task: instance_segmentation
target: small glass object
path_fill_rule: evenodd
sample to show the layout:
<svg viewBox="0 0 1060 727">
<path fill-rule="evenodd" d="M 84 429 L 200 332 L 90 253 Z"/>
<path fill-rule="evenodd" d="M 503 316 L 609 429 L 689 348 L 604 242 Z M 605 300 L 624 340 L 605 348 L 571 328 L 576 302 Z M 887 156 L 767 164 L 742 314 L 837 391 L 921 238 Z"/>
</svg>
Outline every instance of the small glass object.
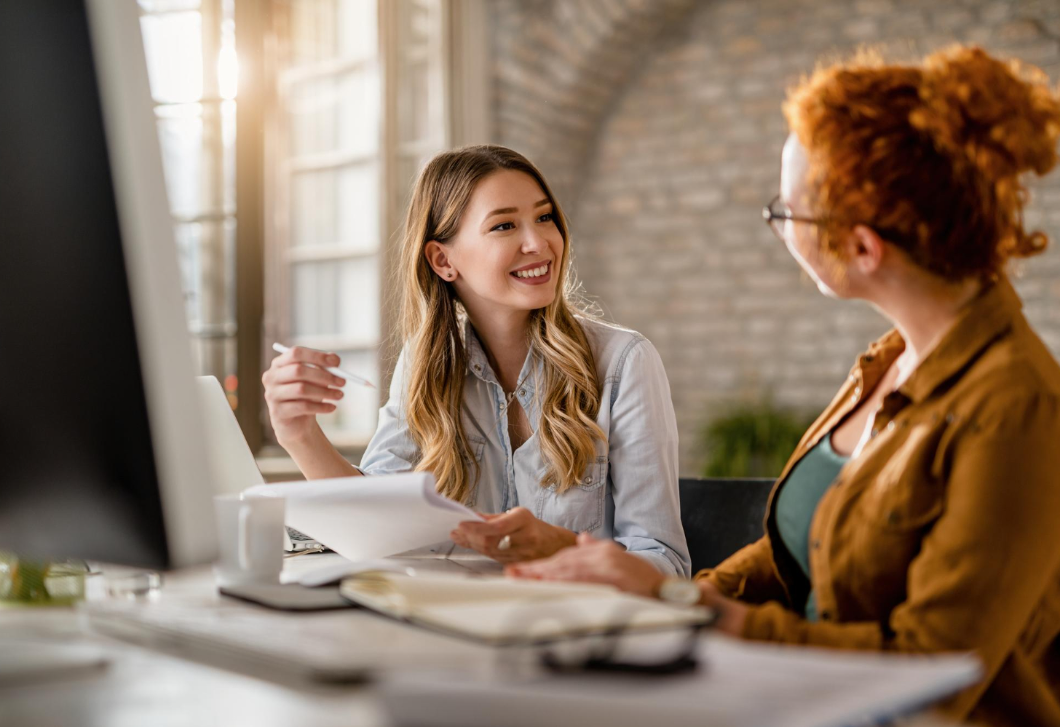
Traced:
<svg viewBox="0 0 1060 727">
<path fill-rule="evenodd" d="M 113 569 L 104 569 L 103 574 L 107 597 L 128 600 L 153 600 L 158 597 L 162 584 L 162 577 L 159 572 L 147 570 Z"/>
</svg>

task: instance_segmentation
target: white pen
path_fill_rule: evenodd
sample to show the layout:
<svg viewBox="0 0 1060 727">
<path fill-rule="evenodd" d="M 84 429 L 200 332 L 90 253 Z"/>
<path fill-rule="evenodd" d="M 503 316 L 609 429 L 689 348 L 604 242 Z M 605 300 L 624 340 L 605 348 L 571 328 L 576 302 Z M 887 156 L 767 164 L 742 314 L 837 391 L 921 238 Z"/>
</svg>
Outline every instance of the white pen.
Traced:
<svg viewBox="0 0 1060 727">
<path fill-rule="evenodd" d="M 326 367 L 325 370 L 334 375 L 363 385 L 371 388 L 375 388 L 371 382 L 357 375 L 338 367 Z M 272 345 L 273 350 L 282 354 L 287 352 L 291 349 L 277 342 Z"/>
</svg>

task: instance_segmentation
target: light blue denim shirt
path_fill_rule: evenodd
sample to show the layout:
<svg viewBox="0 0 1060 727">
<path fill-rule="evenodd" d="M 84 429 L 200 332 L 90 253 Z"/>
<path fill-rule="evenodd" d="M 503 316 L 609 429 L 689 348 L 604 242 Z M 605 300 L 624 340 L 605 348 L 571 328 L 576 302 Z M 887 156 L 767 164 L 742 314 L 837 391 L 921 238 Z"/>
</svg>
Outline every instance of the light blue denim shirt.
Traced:
<svg viewBox="0 0 1060 727">
<path fill-rule="evenodd" d="M 464 388 L 464 426 L 480 468 L 469 505 L 484 513 L 502 512 L 518 505 L 528 508 L 538 519 L 570 530 L 616 540 L 630 551 L 647 559 L 663 573 L 690 576 L 690 561 L 681 521 L 678 487 L 678 434 L 668 381 L 658 352 L 646 338 L 636 332 L 591 320 L 578 318 L 592 349 L 603 391 L 596 421 L 608 438 L 597 444 L 597 457 L 578 485 L 562 493 L 540 485 L 547 468 L 536 437 L 541 413 L 536 390 L 542 364 L 531 350 L 519 376 L 520 386 L 516 394 L 534 433 L 523 445 L 513 452 L 503 409 L 505 394 L 470 323 L 464 327 L 469 363 Z M 386 405 L 380 411 L 379 425 L 362 459 L 360 469 L 371 476 L 411 470 L 420 453 L 408 434 L 404 413 L 405 351 L 397 362 Z"/>
</svg>

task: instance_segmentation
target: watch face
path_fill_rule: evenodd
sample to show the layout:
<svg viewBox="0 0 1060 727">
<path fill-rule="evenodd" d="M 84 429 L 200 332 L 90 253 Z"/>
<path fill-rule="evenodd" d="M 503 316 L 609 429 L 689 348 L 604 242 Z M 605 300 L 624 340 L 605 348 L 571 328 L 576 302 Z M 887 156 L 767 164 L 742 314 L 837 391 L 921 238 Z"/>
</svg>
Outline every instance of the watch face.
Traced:
<svg viewBox="0 0 1060 727">
<path fill-rule="evenodd" d="M 701 594 L 699 588 L 694 582 L 675 578 L 664 581 L 660 588 L 659 593 L 661 599 L 668 602 L 686 605 L 693 605 L 699 602 Z"/>
</svg>

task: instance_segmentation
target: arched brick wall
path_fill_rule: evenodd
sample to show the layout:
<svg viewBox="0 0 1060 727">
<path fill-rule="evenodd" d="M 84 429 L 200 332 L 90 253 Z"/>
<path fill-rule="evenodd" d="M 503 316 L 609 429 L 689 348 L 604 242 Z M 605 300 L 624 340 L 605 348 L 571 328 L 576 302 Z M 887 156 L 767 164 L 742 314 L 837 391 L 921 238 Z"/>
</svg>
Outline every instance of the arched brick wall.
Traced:
<svg viewBox="0 0 1060 727">
<path fill-rule="evenodd" d="M 492 4 L 495 107 L 494 139 L 527 155 L 543 170 L 559 197 L 570 207 L 577 201 L 580 180 L 596 146 L 600 126 L 659 34 L 692 11 L 696 0 L 498 0 Z"/>
<path fill-rule="evenodd" d="M 503 0 L 496 3 L 495 74 L 498 103 L 495 138 L 528 154 L 543 167 L 571 214 L 578 274 L 612 319 L 645 333 L 660 350 L 669 376 L 681 434 L 683 473 L 696 473 L 704 455 L 699 440 L 703 425 L 736 400 L 766 398 L 800 409 L 818 410 L 828 402 L 859 351 L 887 325 L 865 304 L 827 300 L 815 290 L 761 220 L 758 212 L 778 188 L 779 153 L 787 130 L 779 108 L 787 86 L 823 56 L 850 51 L 860 42 L 879 41 L 916 55 L 959 41 L 975 43 L 1041 65 L 1056 83 L 1060 78 L 1060 2 L 1029 0 L 941 0 L 929 4 L 911 0 L 715 0 L 695 2 L 641 3 L 601 0 L 561 2 Z M 1060 178 L 1059 169 L 1035 187 L 1028 222 L 1049 232 L 1054 246 L 1043 256 L 1026 262 L 1017 283 L 1031 321 L 1054 352 L 1060 354 Z M 590 16 L 600 29 L 588 32 Z"/>
</svg>

